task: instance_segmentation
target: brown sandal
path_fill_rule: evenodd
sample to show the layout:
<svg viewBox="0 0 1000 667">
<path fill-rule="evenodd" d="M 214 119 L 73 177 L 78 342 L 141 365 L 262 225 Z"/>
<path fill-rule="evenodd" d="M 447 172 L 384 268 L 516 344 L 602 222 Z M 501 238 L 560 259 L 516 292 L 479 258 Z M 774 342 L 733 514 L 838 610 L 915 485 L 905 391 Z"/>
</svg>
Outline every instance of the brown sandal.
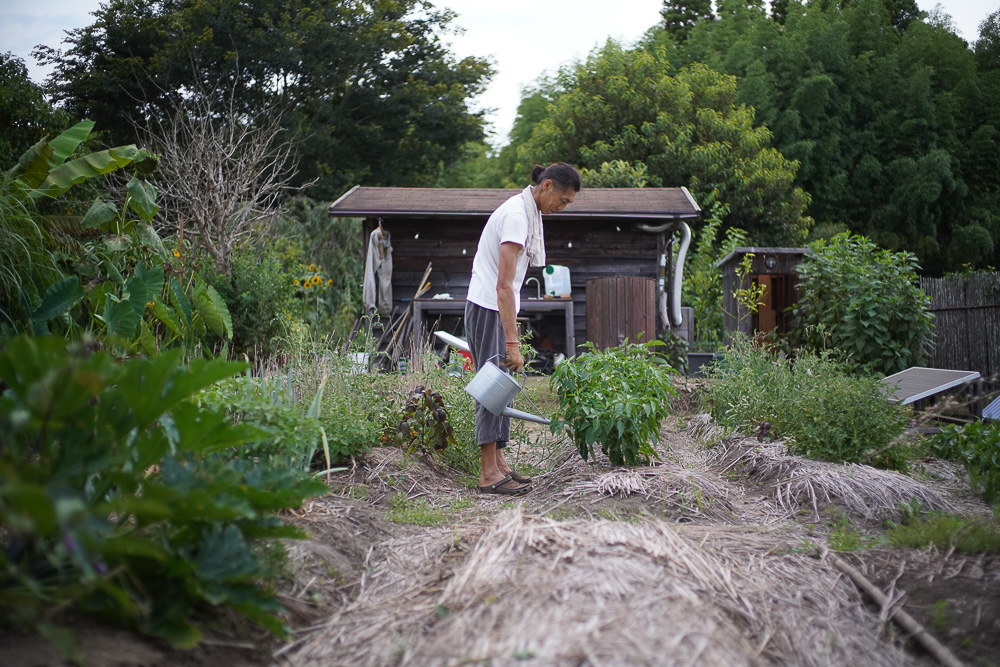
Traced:
<svg viewBox="0 0 1000 667">
<path fill-rule="evenodd" d="M 516 482 L 523 484 L 529 484 L 532 480 L 532 478 L 522 476 L 512 469 L 511 474 L 511 479 Z"/>
<path fill-rule="evenodd" d="M 513 480 L 513 472 L 512 472 L 496 483 L 491 485 L 483 486 L 477 486 L 480 492 L 486 494 L 492 494 L 516 496 L 526 495 L 531 490 L 531 486 L 523 486 L 515 488 L 507 488 L 502 485 Z"/>
</svg>

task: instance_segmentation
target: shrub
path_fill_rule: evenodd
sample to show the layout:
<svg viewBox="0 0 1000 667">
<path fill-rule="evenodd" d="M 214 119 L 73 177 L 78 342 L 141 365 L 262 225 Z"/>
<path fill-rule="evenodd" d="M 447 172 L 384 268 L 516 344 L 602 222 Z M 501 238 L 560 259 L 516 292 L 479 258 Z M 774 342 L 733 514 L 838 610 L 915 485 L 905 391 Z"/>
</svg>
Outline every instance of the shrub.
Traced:
<svg viewBox="0 0 1000 667">
<path fill-rule="evenodd" d="M 968 472 L 973 484 L 980 488 L 985 500 L 990 503 L 997 503 L 1000 499 L 1000 426 L 995 422 L 978 421 L 964 426 L 948 426 L 930 439 L 931 451 L 937 456 L 963 462 Z"/>
<path fill-rule="evenodd" d="M 672 370 L 651 354 L 651 348 L 662 343 L 654 341 L 644 344 L 625 343 L 599 352 L 590 341 L 583 346 L 590 351 L 558 366 L 550 381 L 559 396 L 559 418 L 553 421 L 551 428 L 554 433 L 566 426 L 584 460 L 595 458 L 594 445 L 598 444 L 614 465 L 630 465 L 647 464 L 652 457 L 658 457 L 653 445 L 659 441 L 660 424 L 669 413 L 669 399 L 676 394 L 671 377 Z"/>
<path fill-rule="evenodd" d="M 905 468 L 907 452 L 897 439 L 908 423 L 909 409 L 888 403 L 883 383 L 875 376 L 856 376 L 827 352 L 820 354 L 801 349 L 794 360 L 776 358 L 766 347 L 758 347 L 741 336 L 726 350 L 723 363 L 711 371 L 714 380 L 708 392 L 713 418 L 722 423 L 748 432 L 759 428 L 762 422 L 769 422 L 771 435 L 790 438 L 789 450 L 806 456 L 837 462 L 855 462 L 897 469 Z"/>
<path fill-rule="evenodd" d="M 230 275 L 216 274 L 209 280 L 222 296 L 228 306 L 233 326 L 231 352 L 236 357 L 241 359 L 244 354 L 252 358 L 270 358 L 277 350 L 277 340 L 284 332 L 280 313 L 291 311 L 293 304 L 293 291 L 291 279 L 276 254 L 265 248 L 245 247 L 238 250 L 233 256 Z"/>
<path fill-rule="evenodd" d="M 197 360 L 186 366 L 180 364 L 181 351 L 170 351 L 150 360 L 133 359 L 117 365 L 108 353 L 88 355 L 86 345 L 67 345 L 62 339 L 21 337 L 11 340 L 0 356 L 0 383 L 6 387 L 0 402 L 0 523 L 10 542 L 0 554 L 0 619 L 33 623 L 52 634 L 50 623 L 57 611 L 70 608 L 124 622 L 179 647 L 191 647 L 202 637 L 192 619 L 196 610 L 214 606 L 229 606 L 277 635 L 286 633 L 275 597 L 261 581 L 274 574 L 254 549 L 269 539 L 302 536 L 299 530 L 282 524 L 272 513 L 300 506 L 304 498 L 324 492 L 325 485 L 282 469 L 231 460 L 222 454 L 265 435 L 257 427 L 231 424 L 223 414 L 206 410 L 190 400 L 195 393 L 243 368 L 242 364 Z"/>
<path fill-rule="evenodd" d="M 243 444 L 238 451 L 239 458 L 254 459 L 262 464 L 308 472 L 315 455 L 322 446 L 321 426 L 318 419 L 308 413 L 308 407 L 298 403 L 291 385 L 292 378 L 290 370 L 284 377 L 254 377 L 248 374 L 223 380 L 200 393 L 197 398 L 200 404 L 214 411 L 229 413 L 236 423 L 252 425 L 261 429 L 265 437 Z"/>
<path fill-rule="evenodd" d="M 921 363 L 931 342 L 933 317 L 929 310 L 930 300 L 919 287 L 916 256 L 907 252 L 893 252 L 879 249 L 868 238 L 842 233 L 827 241 L 819 240 L 810 245 L 814 253 L 806 255 L 799 267 L 801 299 L 793 308 L 797 328 L 795 334 L 801 345 L 819 350 L 828 345 L 843 350 L 854 364 L 867 371 L 887 375 Z"/>
</svg>

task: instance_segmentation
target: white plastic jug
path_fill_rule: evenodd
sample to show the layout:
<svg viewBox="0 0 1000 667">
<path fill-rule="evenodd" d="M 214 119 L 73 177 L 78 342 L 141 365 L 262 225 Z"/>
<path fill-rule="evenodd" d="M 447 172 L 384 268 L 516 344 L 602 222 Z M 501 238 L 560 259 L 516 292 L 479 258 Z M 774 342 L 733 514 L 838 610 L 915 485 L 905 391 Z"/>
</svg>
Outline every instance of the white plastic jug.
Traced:
<svg viewBox="0 0 1000 667">
<path fill-rule="evenodd" d="M 549 296 L 561 297 L 571 294 L 570 272 L 568 267 L 560 265 L 547 265 L 543 271 L 543 275 L 545 287 L 545 294 Z"/>
</svg>

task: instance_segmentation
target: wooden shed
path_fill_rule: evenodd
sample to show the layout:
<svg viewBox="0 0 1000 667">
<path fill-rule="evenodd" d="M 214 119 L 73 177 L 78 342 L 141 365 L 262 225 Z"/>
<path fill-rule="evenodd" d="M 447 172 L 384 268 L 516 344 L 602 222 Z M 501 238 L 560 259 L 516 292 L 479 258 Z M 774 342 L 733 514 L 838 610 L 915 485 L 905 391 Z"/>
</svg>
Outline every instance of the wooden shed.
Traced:
<svg viewBox="0 0 1000 667">
<path fill-rule="evenodd" d="M 541 299 L 532 277 L 544 285 L 542 269 L 530 266 L 521 293 L 521 316 L 532 319 L 532 327 L 558 351 L 573 355 L 587 338 L 586 286 L 588 279 L 615 276 L 661 279 L 661 260 L 674 236 L 669 226 L 700 219 L 700 210 L 686 188 L 584 189 L 564 212 L 544 217 L 547 262 L 570 269 L 572 292 L 568 299 Z M 482 230 L 492 211 L 519 191 L 510 189 L 438 189 L 354 187 L 328 208 L 331 216 L 362 218 L 365 242 L 380 223 L 391 235 L 393 270 L 391 282 L 397 312 L 402 312 L 416 293 L 429 262 L 431 289 L 413 305 L 428 329 L 440 316 L 457 317 L 463 312 L 475 253 Z"/>
<path fill-rule="evenodd" d="M 797 267 L 810 249 L 804 248 L 775 248 L 739 247 L 715 264 L 722 269 L 723 285 L 723 312 L 725 344 L 731 343 L 733 331 L 740 331 L 749 337 L 770 332 L 786 333 L 792 326 L 791 314 L 788 309 L 799 300 Z M 763 303 L 755 314 L 740 306 L 735 296 L 735 290 L 748 288 L 752 285 L 764 285 Z M 749 273 L 741 283 L 737 270 L 746 255 L 753 254 Z"/>
</svg>

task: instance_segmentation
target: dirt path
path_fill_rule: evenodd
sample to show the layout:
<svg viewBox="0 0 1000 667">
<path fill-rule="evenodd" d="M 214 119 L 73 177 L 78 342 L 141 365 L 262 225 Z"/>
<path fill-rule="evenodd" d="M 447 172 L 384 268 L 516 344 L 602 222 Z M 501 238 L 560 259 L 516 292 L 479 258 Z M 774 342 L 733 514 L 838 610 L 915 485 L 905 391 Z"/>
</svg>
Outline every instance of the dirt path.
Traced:
<svg viewBox="0 0 1000 667">
<path fill-rule="evenodd" d="M 521 450 L 521 462 L 546 458 L 550 469 L 535 478 L 535 492 L 522 499 L 484 497 L 465 487 L 453 473 L 422 461 L 403 463 L 399 450 L 379 449 L 339 481 L 340 495 L 319 500 L 303 519 L 312 525 L 321 506 L 326 544 L 344 554 L 366 552 L 342 581 L 357 581 L 349 602 L 343 594 L 329 596 L 331 616 L 280 650 L 277 661 L 293 665 L 482 664 L 707 664 L 896 665 L 929 664 L 819 553 L 837 531 L 851 530 L 864 542 L 901 503 L 916 497 L 928 507 L 988 510 L 963 491 L 952 468 L 937 482 L 855 467 L 847 468 L 787 457 L 780 444 L 726 438 L 699 416 L 668 420 L 662 433 L 661 462 L 648 468 L 619 469 L 604 461 L 585 464 L 566 442 L 545 451 Z M 972 664 L 987 664 L 997 654 L 1000 566 L 996 559 L 960 558 L 953 554 L 875 548 L 846 556 L 885 589 L 904 596 L 908 611 L 929 625 L 935 620 L 942 639 Z M 400 506 L 418 509 L 411 520 L 440 518 L 440 526 L 395 525 L 382 517 L 399 515 Z"/>
</svg>

